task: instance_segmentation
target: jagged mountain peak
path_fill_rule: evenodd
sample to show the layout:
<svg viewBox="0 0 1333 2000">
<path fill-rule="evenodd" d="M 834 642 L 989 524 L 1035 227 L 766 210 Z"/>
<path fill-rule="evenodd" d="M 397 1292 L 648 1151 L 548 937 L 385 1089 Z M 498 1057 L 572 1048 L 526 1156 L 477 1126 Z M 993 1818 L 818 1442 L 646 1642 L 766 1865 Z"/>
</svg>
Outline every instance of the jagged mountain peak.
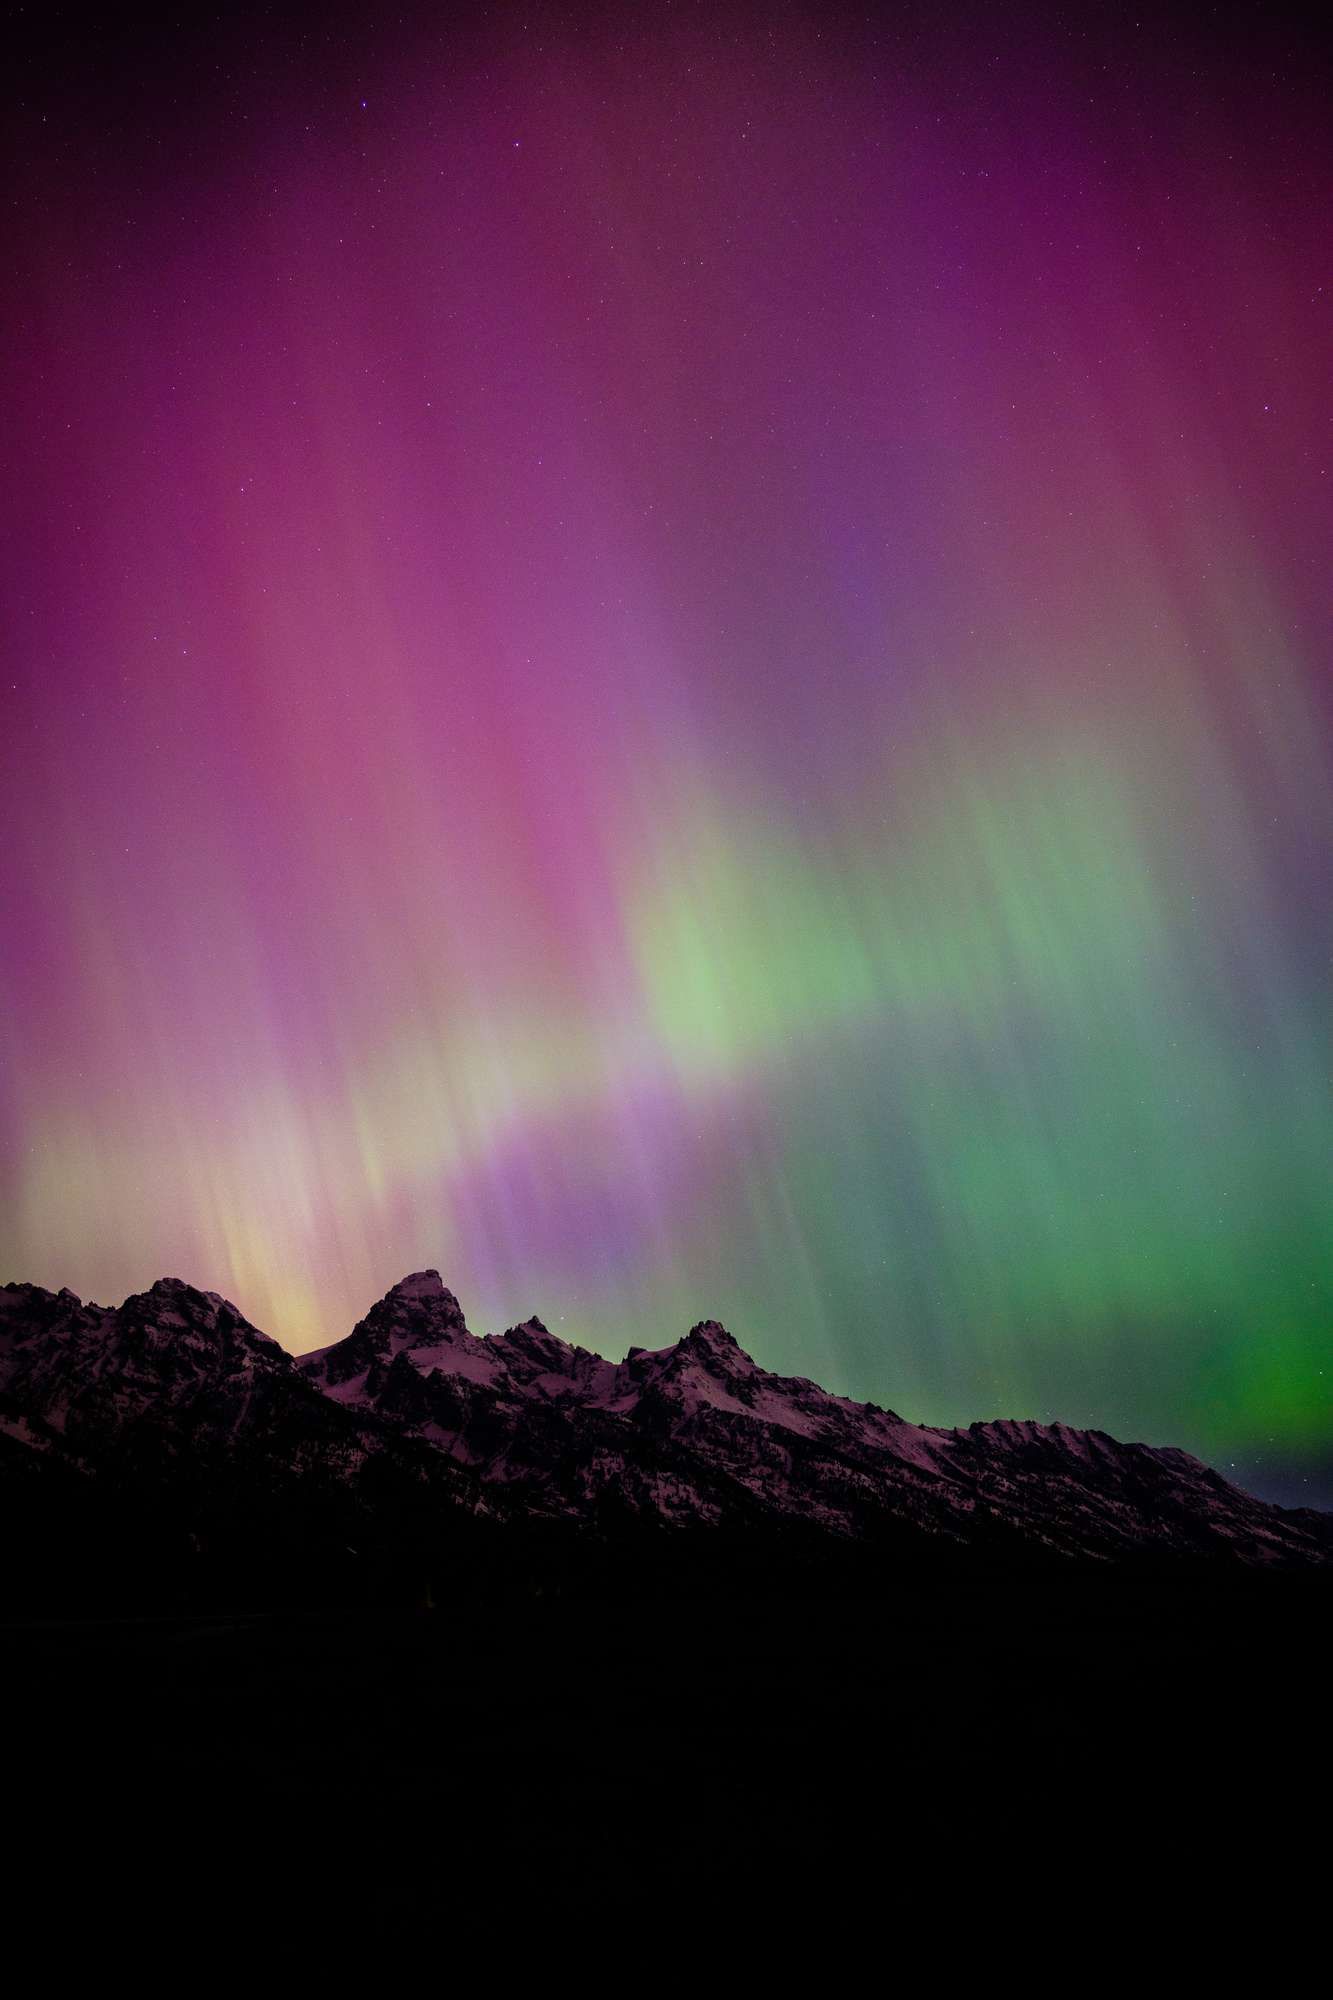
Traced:
<svg viewBox="0 0 1333 2000">
<path fill-rule="evenodd" d="M 127 1438 L 132 1463 L 189 1464 L 202 1452 L 248 1453 L 262 1487 L 318 1467 L 320 1478 L 356 1480 L 369 1460 L 399 1466 L 410 1487 L 484 1496 L 485 1506 L 509 1514 L 596 1524 L 606 1513 L 651 1524 L 782 1524 L 872 1546 L 917 1533 L 923 1545 L 966 1544 L 1108 1558 L 1164 1554 L 1234 1556 L 1251 1563 L 1327 1561 L 1328 1524 L 1263 1506 L 1182 1450 L 1119 1443 L 1104 1433 L 1011 1418 L 950 1430 L 925 1427 L 761 1368 L 719 1321 L 703 1319 L 671 1347 L 630 1350 L 620 1363 L 570 1345 L 534 1315 L 503 1334 L 476 1338 L 436 1270 L 410 1273 L 380 1299 L 345 1340 L 296 1362 L 222 1298 L 167 1277 L 115 1308 L 82 1305 L 73 1293 L 7 1285 L 0 1294 L 0 1433 L 38 1452 L 63 1452 L 78 1466 L 107 1462 Z"/>
<path fill-rule="evenodd" d="M 391 1286 L 385 1297 L 407 1301 L 416 1300 L 449 1299 L 457 1306 L 457 1299 L 444 1285 L 439 1271 L 432 1267 L 408 1274 Z"/>
<path fill-rule="evenodd" d="M 189 1315 L 215 1321 L 219 1313 L 224 1312 L 240 1325 L 248 1325 L 237 1307 L 217 1292 L 204 1290 L 176 1277 L 164 1276 L 154 1281 L 145 1293 L 130 1296 L 124 1303 L 126 1307 L 150 1301 L 160 1308 L 175 1312 L 183 1310 Z M 260 1334 L 260 1338 L 269 1339 L 267 1335 Z"/>
<path fill-rule="evenodd" d="M 569 1345 L 552 1332 L 536 1314 L 506 1329 L 501 1338 L 507 1343 L 513 1343 L 535 1348 L 562 1348 Z"/>
<path fill-rule="evenodd" d="M 734 1336 L 721 1323 L 714 1320 L 706 1320 L 695 1324 L 678 1345 L 694 1352 L 724 1355 L 732 1361 L 739 1360 L 754 1365 L 750 1356 L 745 1353 Z"/>
<path fill-rule="evenodd" d="M 62 1287 L 56 1294 L 43 1287 L 24 1281 L 10 1281 L 0 1287 L 0 1291 L 11 1310 L 26 1304 L 40 1304 L 50 1307 L 62 1305 L 66 1308 L 82 1308 L 83 1303 L 79 1296 L 67 1287 Z"/>
<path fill-rule="evenodd" d="M 467 1332 L 465 1317 L 457 1296 L 444 1285 L 438 1270 L 432 1268 L 409 1274 L 392 1286 L 367 1316 L 367 1321 L 376 1315 L 417 1320 L 430 1326 L 432 1337 L 437 1337 L 440 1327 L 448 1327 L 460 1332 Z"/>
<path fill-rule="evenodd" d="M 615 1365 L 573 1345 L 550 1330 L 535 1313 L 524 1321 L 478 1343 L 496 1383 L 524 1394 L 533 1383 L 543 1382 L 547 1393 L 562 1393 L 565 1386 L 579 1381 L 589 1391 L 594 1378 L 607 1385 L 615 1380 Z"/>
<path fill-rule="evenodd" d="M 155 1348 L 172 1347 L 196 1356 L 196 1366 L 207 1371 L 259 1366 L 288 1370 L 292 1366 L 290 1354 L 275 1339 L 250 1323 L 237 1307 L 217 1292 L 203 1290 L 175 1277 L 162 1277 L 142 1293 L 129 1295 L 114 1315 L 120 1337 Z"/>
<path fill-rule="evenodd" d="M 707 1320 L 695 1324 L 686 1335 L 659 1355 L 647 1357 L 650 1368 L 656 1363 L 662 1380 L 685 1379 L 700 1375 L 735 1385 L 760 1378 L 764 1372 L 727 1329 L 717 1321 Z M 636 1364 L 636 1372 L 645 1365 L 641 1359 Z"/>
<path fill-rule="evenodd" d="M 428 1269 L 409 1274 L 397 1282 L 370 1309 L 347 1337 L 326 1347 L 303 1354 L 297 1364 L 301 1373 L 325 1388 L 354 1396 L 364 1387 L 368 1372 L 387 1368 L 400 1354 L 407 1354 L 423 1370 L 450 1354 L 459 1358 L 479 1355 L 485 1345 L 469 1332 L 458 1298 L 444 1286 L 438 1270 Z"/>
</svg>

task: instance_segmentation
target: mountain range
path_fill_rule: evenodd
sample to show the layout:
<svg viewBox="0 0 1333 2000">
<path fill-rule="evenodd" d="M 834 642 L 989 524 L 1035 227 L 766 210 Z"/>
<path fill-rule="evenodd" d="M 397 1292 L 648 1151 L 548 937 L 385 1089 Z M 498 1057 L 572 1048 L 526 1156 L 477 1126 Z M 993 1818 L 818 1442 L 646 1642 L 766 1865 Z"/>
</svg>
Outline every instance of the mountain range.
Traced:
<svg viewBox="0 0 1333 2000">
<path fill-rule="evenodd" d="M 1333 1517 L 1262 1503 L 1183 1450 L 1119 1442 L 1102 1432 L 1014 1419 L 935 1428 L 762 1369 L 716 1321 L 704 1321 L 667 1349 L 632 1348 L 618 1363 L 566 1343 L 534 1317 L 500 1335 L 477 1337 L 434 1269 L 406 1276 L 337 1344 L 295 1358 L 221 1297 L 168 1277 L 113 1309 L 23 1283 L 0 1288 L 0 1487 L 17 1507 L 9 1540 L 28 1549 L 27 1584 L 96 1575 L 187 1576 L 230 1564 L 233 1590 L 262 1568 L 272 1591 L 305 1571 L 326 1590 L 368 1571 L 429 1595 L 443 1576 L 480 1580 L 513 1569 L 538 1580 L 567 1564 L 681 1555 L 847 1568 L 957 1558 L 1126 1564 L 1203 1558 L 1255 1567 L 1316 1566 L 1333 1559 Z"/>
</svg>

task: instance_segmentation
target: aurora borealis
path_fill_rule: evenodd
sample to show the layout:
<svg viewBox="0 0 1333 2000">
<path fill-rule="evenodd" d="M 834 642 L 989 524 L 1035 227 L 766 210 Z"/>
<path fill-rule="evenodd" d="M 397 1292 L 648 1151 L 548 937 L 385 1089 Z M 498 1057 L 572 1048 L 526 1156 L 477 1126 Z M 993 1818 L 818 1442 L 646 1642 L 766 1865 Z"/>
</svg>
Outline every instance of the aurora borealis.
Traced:
<svg viewBox="0 0 1333 2000">
<path fill-rule="evenodd" d="M 541 1312 L 555 1331 L 616 1355 L 719 1317 L 761 1363 L 936 1423 L 1025 1413 L 1183 1445 L 1277 1497 L 1333 1500 L 1330 966 L 1333 961 L 1333 688 L 1328 63 L 1279 17 L 1223 31 L 1103 10 L 1095 32 L 902 10 L 883 22 L 782 7 L 514 13 L 444 28 L 424 13 L 378 31 L 232 30 L 107 75 L 37 67 L 16 119 L 7 221 L 3 743 L 0 1273 L 114 1302 L 168 1271 L 220 1291 L 295 1350 L 336 1339 L 404 1271 L 438 1265 L 480 1331 Z"/>
</svg>

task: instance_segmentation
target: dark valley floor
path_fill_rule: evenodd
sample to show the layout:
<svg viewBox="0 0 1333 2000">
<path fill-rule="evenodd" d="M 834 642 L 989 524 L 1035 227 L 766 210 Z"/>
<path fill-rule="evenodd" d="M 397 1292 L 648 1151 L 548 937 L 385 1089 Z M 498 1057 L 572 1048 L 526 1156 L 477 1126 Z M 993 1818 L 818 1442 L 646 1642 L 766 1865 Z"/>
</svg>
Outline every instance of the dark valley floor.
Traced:
<svg viewBox="0 0 1333 2000">
<path fill-rule="evenodd" d="M 895 1850 L 921 1840 L 968 1844 L 1073 1826 L 1082 1837 L 1159 1841 L 1167 1824 L 1214 1814 L 1252 1831 L 1324 1796 L 1328 1773 L 1323 1594 L 1309 1577 L 1283 1575 L 1157 1580 L 1080 1576 L 851 1596 L 444 1603 L 432 1611 L 11 1622 L 0 1635 L 10 1735 L 7 1771 L 32 1847 L 71 1842 L 109 1868 L 125 1837 L 169 1866 L 173 1852 L 222 1849 L 282 1873 L 335 1878 L 354 1852 L 361 1893 L 375 1902 L 412 1898 L 415 1876 L 397 1877 L 393 1853 L 429 1869 L 458 1854 L 542 1853 L 552 1866 L 680 1855 L 742 1856 L 771 1844 L 843 1839 L 865 1813 L 889 1805 L 879 1838 Z"/>
</svg>

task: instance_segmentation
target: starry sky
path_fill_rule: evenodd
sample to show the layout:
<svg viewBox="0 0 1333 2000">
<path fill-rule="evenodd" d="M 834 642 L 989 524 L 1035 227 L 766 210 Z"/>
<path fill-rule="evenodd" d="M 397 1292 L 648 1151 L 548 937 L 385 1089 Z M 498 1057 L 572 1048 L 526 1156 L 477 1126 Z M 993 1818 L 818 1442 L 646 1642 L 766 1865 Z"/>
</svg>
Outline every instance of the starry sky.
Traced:
<svg viewBox="0 0 1333 2000">
<path fill-rule="evenodd" d="M 1265 1494 L 1332 1504 L 1333 438 L 1330 63 L 1288 15 L 920 9 L 682 6 L 400 12 L 378 29 L 295 13 L 70 36 L 60 10 L 17 49 L 5 140 L 3 679 L 0 683 L 0 1273 L 114 1302 L 167 1272 L 220 1291 L 296 1351 L 337 1338 L 403 1272 L 437 1265 L 482 1332 L 538 1311 L 556 1331 L 614 1355 L 721 1317 L 760 1362 L 934 1423 L 1033 1414 L 1189 1447 Z"/>
</svg>

